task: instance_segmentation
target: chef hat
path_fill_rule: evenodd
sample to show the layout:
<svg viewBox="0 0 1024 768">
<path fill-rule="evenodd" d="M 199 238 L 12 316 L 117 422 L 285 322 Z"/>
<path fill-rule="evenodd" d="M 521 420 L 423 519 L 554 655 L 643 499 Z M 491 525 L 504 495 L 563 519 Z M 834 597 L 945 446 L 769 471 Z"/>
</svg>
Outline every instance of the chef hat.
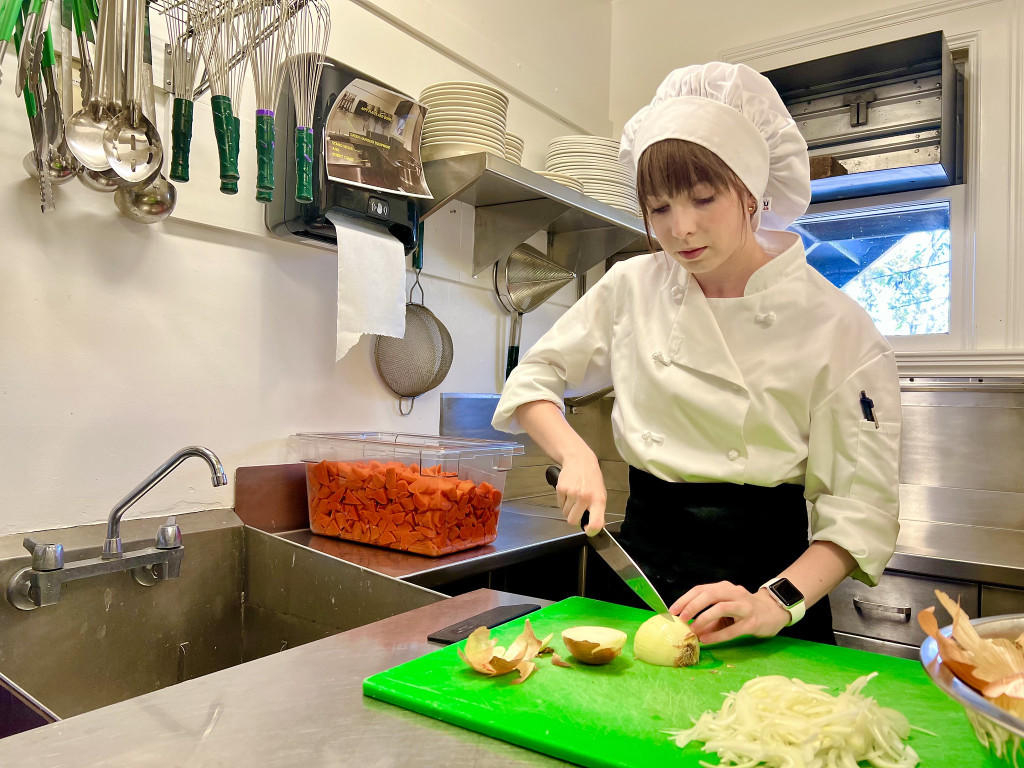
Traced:
<svg viewBox="0 0 1024 768">
<path fill-rule="evenodd" d="M 678 69 L 670 73 L 658 89 L 652 102 L 631 118 L 624 128 L 619 157 L 635 171 L 643 151 L 656 142 L 667 139 L 680 139 L 694 142 L 713 152 L 727 164 L 760 202 L 753 228 L 782 230 L 805 212 L 810 199 L 809 162 L 806 143 L 776 90 L 768 79 L 746 65 L 712 62 Z"/>
</svg>

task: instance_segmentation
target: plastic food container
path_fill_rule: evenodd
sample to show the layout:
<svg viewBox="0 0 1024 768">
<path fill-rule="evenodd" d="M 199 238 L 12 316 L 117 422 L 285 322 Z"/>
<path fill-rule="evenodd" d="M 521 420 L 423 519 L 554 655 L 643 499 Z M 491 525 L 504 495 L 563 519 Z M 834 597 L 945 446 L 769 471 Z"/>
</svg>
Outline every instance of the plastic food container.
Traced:
<svg viewBox="0 0 1024 768">
<path fill-rule="evenodd" d="M 511 468 L 513 455 L 524 453 L 523 445 L 512 442 L 395 433 L 357 432 L 353 433 L 303 433 L 295 435 L 306 472 L 310 528 L 312 533 L 430 556 L 438 556 L 491 543 L 495 539 L 506 472 Z"/>
</svg>

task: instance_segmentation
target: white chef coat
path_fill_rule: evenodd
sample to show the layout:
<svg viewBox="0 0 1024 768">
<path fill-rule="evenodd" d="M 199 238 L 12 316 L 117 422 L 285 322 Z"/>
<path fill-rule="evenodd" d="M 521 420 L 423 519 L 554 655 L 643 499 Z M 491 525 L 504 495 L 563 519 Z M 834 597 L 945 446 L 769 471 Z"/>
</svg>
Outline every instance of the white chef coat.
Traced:
<svg viewBox="0 0 1024 768">
<path fill-rule="evenodd" d="M 772 487 L 784 483 L 803 484 L 810 508 L 810 539 L 831 541 L 847 550 L 858 564 L 853 577 L 874 586 L 893 552 L 898 531 L 898 475 L 901 420 L 899 383 L 894 354 L 863 309 L 807 264 L 800 237 L 791 232 L 758 232 L 758 239 L 773 258 L 751 276 L 742 297 L 707 299 L 694 277 L 664 252 L 637 257 L 618 263 L 558 320 L 521 361 L 507 381 L 492 422 L 496 430 L 523 432 L 513 412 L 522 403 L 547 399 L 563 409 L 566 392 L 587 393 L 613 384 L 612 428 L 617 449 L 627 463 L 667 481 L 740 483 Z M 860 403 L 862 389 L 873 400 L 878 424 L 865 420 Z"/>
</svg>

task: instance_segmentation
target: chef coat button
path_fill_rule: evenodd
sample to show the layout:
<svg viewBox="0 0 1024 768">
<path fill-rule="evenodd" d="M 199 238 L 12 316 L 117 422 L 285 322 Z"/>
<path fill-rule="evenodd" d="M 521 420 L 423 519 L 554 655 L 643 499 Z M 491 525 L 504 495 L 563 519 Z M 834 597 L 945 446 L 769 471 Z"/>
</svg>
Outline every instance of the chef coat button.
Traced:
<svg viewBox="0 0 1024 768">
<path fill-rule="evenodd" d="M 649 440 L 651 437 L 651 432 L 646 430 L 641 433 L 641 438 L 645 441 Z"/>
<path fill-rule="evenodd" d="M 684 289 L 679 285 L 674 285 L 671 289 L 671 297 L 677 301 L 681 300 L 684 294 Z"/>
<path fill-rule="evenodd" d="M 773 312 L 767 312 L 765 313 L 757 313 L 755 316 L 755 322 L 762 325 L 767 326 L 765 327 L 772 325 L 776 319 L 776 314 Z"/>
<path fill-rule="evenodd" d="M 652 360 L 666 366 L 670 364 L 670 362 L 661 351 L 657 351 L 652 354 Z"/>
<path fill-rule="evenodd" d="M 734 461 L 738 459 L 740 455 L 739 452 L 733 449 L 727 452 L 727 457 L 730 461 Z"/>
</svg>

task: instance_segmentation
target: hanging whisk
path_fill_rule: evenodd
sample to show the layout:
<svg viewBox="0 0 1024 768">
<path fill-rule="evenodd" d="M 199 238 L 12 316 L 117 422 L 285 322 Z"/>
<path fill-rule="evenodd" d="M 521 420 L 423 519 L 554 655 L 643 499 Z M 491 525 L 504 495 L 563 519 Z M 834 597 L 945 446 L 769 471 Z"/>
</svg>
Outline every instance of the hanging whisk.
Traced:
<svg viewBox="0 0 1024 768">
<path fill-rule="evenodd" d="M 256 134 L 257 166 L 256 199 L 261 202 L 272 202 L 274 186 L 274 163 L 275 109 L 284 73 L 284 63 L 288 56 L 287 22 L 292 12 L 292 0 L 244 0 L 242 11 L 244 36 L 243 43 L 252 71 L 256 97 Z"/>
<path fill-rule="evenodd" d="M 205 0 L 200 20 L 203 54 L 212 93 L 211 104 L 220 162 L 221 191 L 227 194 L 237 194 L 240 122 L 235 114 L 233 105 L 239 102 L 247 63 L 242 43 L 242 19 L 235 0 Z"/>
<path fill-rule="evenodd" d="M 170 176 L 173 181 L 184 182 L 189 181 L 189 157 L 192 134 L 195 82 L 202 49 L 198 25 L 200 8 L 197 0 L 180 0 L 164 10 L 169 41 L 171 46 L 172 84 L 174 99 L 172 125 L 172 153 Z"/>
<path fill-rule="evenodd" d="M 292 56 L 287 60 L 294 100 L 297 126 L 295 135 L 296 167 L 296 201 L 304 203 L 312 202 L 312 176 L 314 149 L 313 114 L 330 31 L 330 11 L 326 0 L 310 0 L 290 17 L 287 29 Z"/>
</svg>

